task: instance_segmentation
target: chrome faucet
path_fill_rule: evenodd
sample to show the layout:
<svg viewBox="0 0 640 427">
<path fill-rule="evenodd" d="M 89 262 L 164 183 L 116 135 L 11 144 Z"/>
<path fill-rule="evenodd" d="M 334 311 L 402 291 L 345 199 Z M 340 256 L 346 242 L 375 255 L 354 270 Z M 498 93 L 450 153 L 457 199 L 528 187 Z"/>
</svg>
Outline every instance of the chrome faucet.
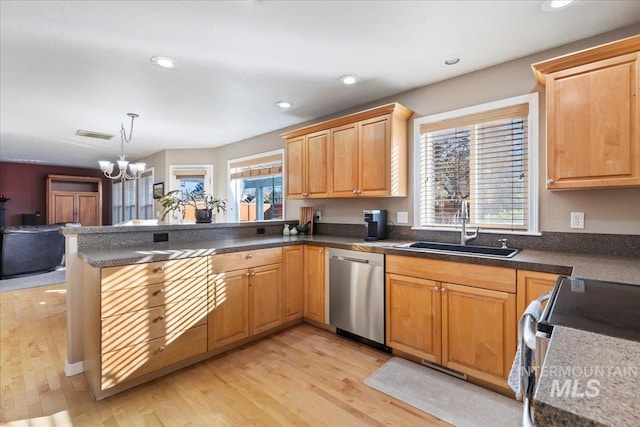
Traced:
<svg viewBox="0 0 640 427">
<path fill-rule="evenodd" d="M 469 221 L 468 206 L 468 202 L 463 199 L 461 207 L 461 221 L 462 225 L 461 234 L 460 244 L 465 246 L 467 242 L 474 240 L 477 236 L 479 229 L 477 226 L 475 233 L 471 235 L 467 235 L 466 225 Z"/>
</svg>

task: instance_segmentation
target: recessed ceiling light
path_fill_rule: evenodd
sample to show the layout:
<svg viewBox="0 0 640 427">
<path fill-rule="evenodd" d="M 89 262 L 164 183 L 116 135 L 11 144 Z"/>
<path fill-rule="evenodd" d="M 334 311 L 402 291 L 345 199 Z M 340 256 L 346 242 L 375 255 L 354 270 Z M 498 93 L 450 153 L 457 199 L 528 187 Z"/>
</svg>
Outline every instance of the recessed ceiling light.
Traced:
<svg viewBox="0 0 640 427">
<path fill-rule="evenodd" d="M 292 102 L 286 101 L 279 101 L 274 104 L 280 108 L 285 109 L 287 109 L 292 108 L 294 104 Z"/>
<path fill-rule="evenodd" d="M 569 6 L 575 2 L 575 0 L 545 0 L 542 5 L 542 10 L 545 11 L 550 12 L 560 10 L 565 8 Z"/>
<path fill-rule="evenodd" d="M 344 85 L 352 85 L 356 84 L 359 80 L 359 78 L 357 76 L 353 75 L 347 75 L 340 77 L 339 81 L 340 80 Z"/>
<path fill-rule="evenodd" d="M 151 62 L 156 65 L 160 67 L 169 69 L 173 69 L 177 68 L 177 63 L 174 59 L 166 57 L 155 56 L 151 58 Z"/>
<path fill-rule="evenodd" d="M 454 65 L 459 63 L 461 59 L 459 58 L 461 57 L 453 56 L 444 60 L 444 64 L 447 65 Z"/>
</svg>

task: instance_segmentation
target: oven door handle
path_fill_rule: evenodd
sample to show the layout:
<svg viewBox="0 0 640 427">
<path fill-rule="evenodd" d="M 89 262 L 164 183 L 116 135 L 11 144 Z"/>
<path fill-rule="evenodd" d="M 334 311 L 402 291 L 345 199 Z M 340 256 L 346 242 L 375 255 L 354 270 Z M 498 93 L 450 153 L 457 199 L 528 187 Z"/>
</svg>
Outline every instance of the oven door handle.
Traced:
<svg viewBox="0 0 640 427">
<path fill-rule="evenodd" d="M 528 313 L 533 313 L 535 310 L 528 308 L 542 303 L 550 298 L 552 292 L 547 292 L 541 296 L 536 300 L 532 301 L 529 306 L 525 312 L 523 330 L 523 340 L 525 345 L 531 350 L 535 350 L 536 346 L 536 342 L 537 322 L 540 320 L 534 317 L 536 316 Z"/>
<path fill-rule="evenodd" d="M 531 413 L 530 404 L 530 400 L 528 396 L 524 398 L 524 405 L 522 421 L 522 426 L 525 427 L 535 427 L 533 421 Z"/>
</svg>

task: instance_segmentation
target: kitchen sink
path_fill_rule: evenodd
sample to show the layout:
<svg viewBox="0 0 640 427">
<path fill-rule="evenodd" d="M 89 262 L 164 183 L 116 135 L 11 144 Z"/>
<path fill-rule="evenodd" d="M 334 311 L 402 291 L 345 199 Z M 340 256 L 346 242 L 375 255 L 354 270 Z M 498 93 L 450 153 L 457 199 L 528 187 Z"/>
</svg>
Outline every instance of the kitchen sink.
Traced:
<svg viewBox="0 0 640 427">
<path fill-rule="evenodd" d="M 512 257 L 520 251 L 520 249 L 508 248 L 503 248 L 480 246 L 454 244 L 431 242 L 415 242 L 411 243 L 394 246 L 397 248 L 430 252 L 443 253 L 451 253 L 465 255 L 488 256 L 492 257 L 507 258 Z"/>
</svg>

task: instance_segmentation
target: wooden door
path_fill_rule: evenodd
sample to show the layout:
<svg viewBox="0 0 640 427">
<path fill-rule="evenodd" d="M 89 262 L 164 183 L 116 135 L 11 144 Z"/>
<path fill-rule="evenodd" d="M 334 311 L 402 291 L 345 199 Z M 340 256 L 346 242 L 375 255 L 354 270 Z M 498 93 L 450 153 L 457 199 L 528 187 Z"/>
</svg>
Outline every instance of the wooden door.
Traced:
<svg viewBox="0 0 640 427">
<path fill-rule="evenodd" d="M 224 273 L 211 273 L 209 279 L 209 302 L 208 325 L 208 350 L 210 351 L 233 343 L 249 336 L 249 313 L 248 309 L 249 303 L 248 270 L 237 270 Z"/>
<path fill-rule="evenodd" d="M 285 147 L 286 175 L 286 184 L 287 198 L 302 198 L 305 191 L 306 193 L 305 182 L 305 167 L 304 163 L 305 155 L 305 139 L 303 135 L 302 137 L 294 138 L 286 140 Z"/>
<path fill-rule="evenodd" d="M 445 290 L 442 294 L 442 364 L 452 369 L 463 372 L 485 381 L 505 387 L 516 349 L 516 305 L 515 294 L 446 283 L 441 284 Z"/>
<path fill-rule="evenodd" d="M 539 272 L 523 270 L 517 270 L 517 314 L 518 318 L 523 314 L 530 302 L 536 299 L 545 293 L 552 290 L 557 280 L 558 276 L 557 274 Z M 546 302 L 544 302 L 542 307 L 546 306 Z"/>
<path fill-rule="evenodd" d="M 329 197 L 354 197 L 358 195 L 359 186 L 358 159 L 358 123 L 353 123 L 331 129 L 329 171 Z"/>
<path fill-rule="evenodd" d="M 640 139 L 638 132 L 640 127 L 639 72 L 640 53 L 636 52 L 556 72 L 547 76 L 547 169 L 549 189 L 590 188 L 640 185 Z"/>
<path fill-rule="evenodd" d="M 435 363 L 441 364 L 441 299 L 439 283 L 434 281 L 392 274 L 386 274 L 386 338 L 388 346 Z"/>
<path fill-rule="evenodd" d="M 304 313 L 304 246 L 289 246 L 283 248 L 283 278 L 282 283 L 283 317 L 283 321 L 286 322 L 303 317 Z"/>
<path fill-rule="evenodd" d="M 255 335 L 278 326 L 282 325 L 281 286 L 281 264 L 275 264 L 251 269 L 249 278 L 250 298 L 250 335 Z"/>
<path fill-rule="evenodd" d="M 75 208 L 76 199 L 75 194 L 70 192 L 56 192 L 50 194 L 51 206 L 50 214 L 52 213 L 48 219 L 48 222 L 52 224 L 59 223 L 71 223 L 76 221 L 75 217 L 76 207 Z"/>
<path fill-rule="evenodd" d="M 306 197 L 313 198 L 322 198 L 327 197 L 328 187 L 327 171 L 328 149 L 328 131 L 322 131 L 311 134 L 306 137 L 306 155 L 305 160 L 306 170 L 305 174 L 306 182 Z"/>
<path fill-rule="evenodd" d="M 313 246 L 304 246 L 304 253 L 305 286 L 304 291 L 304 317 L 305 317 L 320 323 L 325 323 L 325 248 Z"/>
<path fill-rule="evenodd" d="M 77 213 L 76 222 L 80 223 L 83 226 L 98 226 L 102 225 L 101 220 L 101 208 L 99 200 L 99 195 L 96 193 L 77 193 Z"/>
<path fill-rule="evenodd" d="M 359 195 L 364 196 L 382 196 L 391 194 L 390 184 L 391 176 L 390 166 L 391 164 L 391 116 L 389 115 L 363 121 L 360 123 L 359 134 Z"/>
</svg>

